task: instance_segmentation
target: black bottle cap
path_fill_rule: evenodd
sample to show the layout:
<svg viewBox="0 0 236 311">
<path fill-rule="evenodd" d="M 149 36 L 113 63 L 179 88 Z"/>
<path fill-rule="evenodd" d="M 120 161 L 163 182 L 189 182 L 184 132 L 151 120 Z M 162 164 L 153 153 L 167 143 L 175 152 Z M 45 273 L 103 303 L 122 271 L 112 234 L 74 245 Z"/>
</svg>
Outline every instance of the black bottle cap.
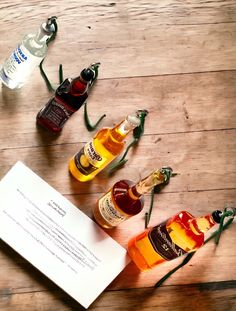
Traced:
<svg viewBox="0 0 236 311">
<path fill-rule="evenodd" d="M 80 77 L 87 82 L 91 81 L 92 80 L 94 76 L 94 72 L 89 68 L 86 68 L 82 70 L 80 74 Z"/>
<path fill-rule="evenodd" d="M 221 218 L 222 214 L 222 212 L 218 210 L 217 210 L 213 212 L 212 215 L 213 218 L 216 223 L 220 223 Z"/>
</svg>

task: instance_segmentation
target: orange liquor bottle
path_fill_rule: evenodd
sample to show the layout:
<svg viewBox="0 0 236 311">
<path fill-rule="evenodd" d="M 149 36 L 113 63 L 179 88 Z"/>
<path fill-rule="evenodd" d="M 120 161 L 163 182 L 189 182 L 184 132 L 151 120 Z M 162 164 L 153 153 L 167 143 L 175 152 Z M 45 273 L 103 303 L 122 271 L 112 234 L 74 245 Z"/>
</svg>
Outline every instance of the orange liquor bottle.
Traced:
<svg viewBox="0 0 236 311">
<path fill-rule="evenodd" d="M 163 262 L 171 260 L 187 253 L 195 251 L 203 245 L 204 241 L 204 234 L 217 223 L 220 223 L 222 212 L 217 210 L 212 213 L 205 216 L 196 218 L 186 211 L 182 211 L 165 222 L 154 227 L 149 228 L 142 233 L 132 238 L 128 243 L 128 253 L 139 269 L 143 271 L 148 270 Z"/>
<path fill-rule="evenodd" d="M 95 207 L 93 212 L 96 222 L 105 228 L 112 228 L 118 225 L 122 222 L 131 217 L 139 213 L 142 209 L 144 205 L 144 194 L 148 192 L 155 186 L 159 184 L 166 184 L 168 183 L 172 173 L 172 169 L 168 167 L 164 167 L 153 172 L 146 177 L 135 184 L 135 183 L 129 180 L 121 180 L 115 183 L 112 188 L 99 199 Z"/>
</svg>

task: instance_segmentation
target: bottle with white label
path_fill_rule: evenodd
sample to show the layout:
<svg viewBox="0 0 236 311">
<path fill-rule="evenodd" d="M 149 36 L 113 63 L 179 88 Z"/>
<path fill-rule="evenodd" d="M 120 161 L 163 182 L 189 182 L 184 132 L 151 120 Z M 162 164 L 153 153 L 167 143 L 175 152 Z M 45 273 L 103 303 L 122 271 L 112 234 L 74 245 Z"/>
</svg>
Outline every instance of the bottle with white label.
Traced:
<svg viewBox="0 0 236 311">
<path fill-rule="evenodd" d="M 111 189 L 104 195 L 99 199 L 93 211 L 94 217 L 97 223 L 105 228 L 112 228 L 118 225 L 122 222 L 129 218 L 138 214 L 143 208 L 144 203 L 144 199 L 143 195 L 148 192 L 157 185 L 164 185 L 168 183 L 170 178 L 172 174 L 172 169 L 169 167 L 163 167 L 163 168 L 156 170 L 149 175 L 145 178 L 141 180 L 136 184 L 129 180 L 121 180 L 115 183 Z"/>
<path fill-rule="evenodd" d="M 46 54 L 47 50 L 47 43 L 48 39 L 52 36 L 55 31 L 55 21 L 56 17 L 51 17 L 44 23 L 40 27 L 40 28 L 36 34 L 28 34 L 24 37 L 22 41 L 13 52 L 10 56 L 4 63 L 0 70 L 0 79 L 4 85 L 11 89 L 17 89 L 22 87 L 26 83 L 33 71 L 40 63 L 44 58 Z"/>
<path fill-rule="evenodd" d="M 129 240 L 128 245 L 128 252 L 131 258 L 140 270 L 144 271 L 152 268 L 162 263 L 179 257 L 187 253 L 194 252 L 203 245 L 206 232 L 215 225 L 220 223 L 222 212 L 217 210 L 210 214 L 200 217 L 195 217 L 186 211 L 182 211 L 172 217 L 166 221 L 156 226 L 148 228 L 148 229 Z"/>
<path fill-rule="evenodd" d="M 70 159 L 69 164 L 69 169 L 71 174 L 78 180 L 82 182 L 88 181 L 92 179 L 113 160 L 121 153 L 124 148 L 125 144 L 124 140 L 129 133 L 135 128 L 140 125 L 139 111 L 138 110 L 135 114 L 129 115 L 123 121 L 112 128 L 104 128 L 97 132 L 94 138 L 89 142 L 76 154 Z"/>
</svg>

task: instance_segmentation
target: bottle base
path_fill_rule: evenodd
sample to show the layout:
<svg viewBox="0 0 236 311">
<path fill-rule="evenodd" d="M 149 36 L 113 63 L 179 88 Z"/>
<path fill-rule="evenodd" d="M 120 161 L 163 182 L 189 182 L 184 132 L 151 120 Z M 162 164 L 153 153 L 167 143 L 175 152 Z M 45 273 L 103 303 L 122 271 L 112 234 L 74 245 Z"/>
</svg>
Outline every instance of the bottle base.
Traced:
<svg viewBox="0 0 236 311">
<path fill-rule="evenodd" d="M 147 263 L 144 258 L 140 253 L 136 247 L 135 246 L 135 237 L 128 242 L 128 245 L 127 250 L 130 257 L 135 264 L 141 272 L 142 271 L 147 271 L 151 269 L 151 268 Z"/>
<path fill-rule="evenodd" d="M 47 123 L 49 122 L 44 122 L 43 118 L 38 114 L 36 118 L 36 125 L 39 127 L 44 129 L 53 134 L 60 134 L 62 132 L 62 128 L 58 128 L 52 127 Z"/>
<path fill-rule="evenodd" d="M 110 225 L 106 222 L 104 220 L 100 213 L 99 208 L 98 210 L 98 206 L 96 206 L 93 210 L 93 217 L 96 223 L 101 227 L 105 229 L 111 229 L 116 227 Z"/>
<path fill-rule="evenodd" d="M 77 168 L 75 164 L 74 157 L 69 161 L 69 171 L 74 178 L 81 182 L 85 182 L 89 181 L 93 179 L 93 177 L 87 176 L 80 173 Z"/>
<path fill-rule="evenodd" d="M 0 67 L 0 80 L 4 85 L 5 86 L 10 89 L 20 89 L 24 84 L 25 83 L 19 82 L 9 78 L 5 73 L 3 67 Z"/>
</svg>

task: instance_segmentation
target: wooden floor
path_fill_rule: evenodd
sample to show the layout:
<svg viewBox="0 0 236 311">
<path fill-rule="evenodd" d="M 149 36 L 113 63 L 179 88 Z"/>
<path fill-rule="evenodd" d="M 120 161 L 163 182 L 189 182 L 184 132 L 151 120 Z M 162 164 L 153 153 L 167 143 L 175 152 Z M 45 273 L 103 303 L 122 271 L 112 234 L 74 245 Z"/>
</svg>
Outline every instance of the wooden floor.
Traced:
<svg viewBox="0 0 236 311">
<path fill-rule="evenodd" d="M 47 90 L 37 68 L 29 84 L 17 92 L 1 87 L 0 94 L 0 179 L 18 159 L 22 161 L 91 217 L 91 210 L 97 199 L 117 180 L 126 178 L 136 181 L 154 169 L 166 165 L 171 166 L 178 174 L 162 192 L 155 197 L 154 210 L 150 225 L 157 224 L 181 210 L 186 210 L 197 216 L 219 209 L 223 209 L 226 203 L 236 204 L 236 0 L 203 1 L 199 0 L 180 1 L 174 0 L 120 0 L 116 2 L 93 0 L 42 1 L 2 0 L 0 4 L 0 64 L 25 34 L 35 31 L 41 22 L 51 15 L 58 16 L 59 33 L 56 40 L 50 47 L 45 62 L 45 69 L 50 79 L 56 84 L 58 80 L 58 64 L 63 63 L 65 77 L 76 77 L 85 66 L 97 61 L 101 62 L 99 77 L 87 104 L 92 122 L 105 112 L 107 116 L 100 126 L 111 126 L 122 120 L 125 115 L 139 108 L 148 109 L 149 114 L 146 120 L 145 133 L 136 149 L 129 153 L 129 160 L 125 167 L 109 178 L 104 174 L 98 175 L 92 182 L 80 184 L 68 174 L 68 161 L 94 134 L 86 130 L 83 121 L 83 108 L 69 120 L 60 136 L 55 138 L 35 127 L 35 116 L 52 95 Z M 156 281 L 181 261 L 176 260 L 158 267 L 147 273 L 139 273 L 132 262 L 91 306 L 90 310 L 174 310 L 223 311 L 236 310 L 236 227 L 235 222 L 223 235 L 218 248 L 211 242 L 200 249 L 187 266 L 179 270 L 158 289 L 152 288 Z M 84 310 L 81 306 L 46 278 L 4 243 L 0 240 L 0 311 L 53 311 Z M 144 211 L 108 234 L 125 247 L 130 237 L 144 229 L 144 214 L 149 206 L 150 198 L 147 194 Z"/>
</svg>

